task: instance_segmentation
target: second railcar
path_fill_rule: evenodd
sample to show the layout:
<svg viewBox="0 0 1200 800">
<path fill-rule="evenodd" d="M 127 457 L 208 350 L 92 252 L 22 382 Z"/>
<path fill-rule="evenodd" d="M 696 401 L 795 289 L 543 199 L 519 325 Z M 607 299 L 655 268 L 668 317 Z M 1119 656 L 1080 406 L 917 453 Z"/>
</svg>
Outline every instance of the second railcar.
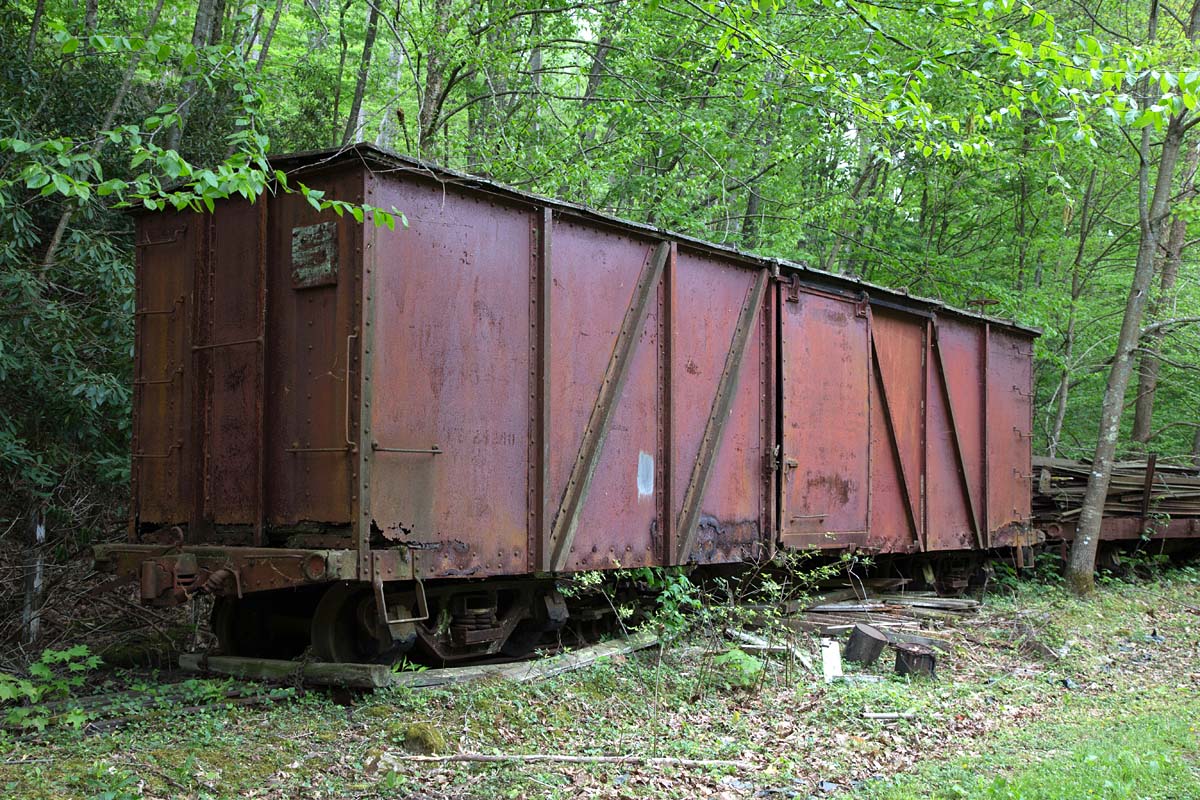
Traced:
<svg viewBox="0 0 1200 800">
<path fill-rule="evenodd" d="M 861 548 L 880 553 L 928 554 L 1019 545 L 1029 536 L 1032 339 L 1036 332 L 790 263 L 764 259 L 529 195 L 360 144 L 351 149 L 280 157 L 274 165 L 333 198 L 403 211 L 409 224 L 392 230 L 315 210 L 299 195 L 281 194 L 258 203 L 222 202 L 211 215 L 170 211 L 138 220 L 133 485 L 129 543 L 97 548 L 97 563 L 138 581 L 144 602 L 171 605 L 201 592 L 218 597 L 214 620 L 224 649 L 247 653 L 313 648 L 322 659 L 381 658 L 415 645 L 448 661 L 512 649 L 561 624 L 567 611 L 552 582 L 556 573 L 658 565 L 730 563 L 769 557 L 778 547 Z"/>
</svg>

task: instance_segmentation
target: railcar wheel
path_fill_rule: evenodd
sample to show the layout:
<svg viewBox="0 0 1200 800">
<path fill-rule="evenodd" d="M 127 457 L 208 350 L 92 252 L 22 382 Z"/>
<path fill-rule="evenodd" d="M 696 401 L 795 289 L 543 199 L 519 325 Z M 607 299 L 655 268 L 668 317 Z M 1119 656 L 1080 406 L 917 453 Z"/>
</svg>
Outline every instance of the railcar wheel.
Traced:
<svg viewBox="0 0 1200 800">
<path fill-rule="evenodd" d="M 373 591 L 369 587 L 353 582 L 339 582 L 330 586 L 322 596 L 312 617 L 311 640 L 314 655 L 321 661 L 359 663 L 390 663 L 397 660 L 412 647 L 416 632 L 399 640 L 394 640 L 378 621 Z M 392 615 L 400 613 L 408 615 L 406 607 L 389 603 Z"/>
</svg>

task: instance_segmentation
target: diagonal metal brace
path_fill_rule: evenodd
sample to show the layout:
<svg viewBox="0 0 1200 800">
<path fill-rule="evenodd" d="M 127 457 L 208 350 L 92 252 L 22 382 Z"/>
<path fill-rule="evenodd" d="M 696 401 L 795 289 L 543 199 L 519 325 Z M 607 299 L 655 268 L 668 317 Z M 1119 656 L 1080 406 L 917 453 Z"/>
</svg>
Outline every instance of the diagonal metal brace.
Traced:
<svg viewBox="0 0 1200 800">
<path fill-rule="evenodd" d="M 919 521 L 918 506 L 912 495 L 909 479 L 910 470 L 906 469 L 899 438 L 898 428 L 888 395 L 887 386 L 882 369 L 876 341 L 876 336 L 873 317 L 868 314 L 871 342 L 871 359 L 878 384 L 880 397 L 893 457 L 898 471 L 906 515 L 911 526 L 918 546 L 921 551 L 926 551 L 926 539 Z"/>
<path fill-rule="evenodd" d="M 547 549 L 549 555 L 546 570 L 561 571 L 564 567 L 576 534 L 581 513 L 625 382 L 627 378 L 640 333 L 646 321 L 655 289 L 661 280 L 670 249 L 669 243 L 660 242 L 642 271 L 620 329 L 598 395 L 587 424 L 576 459 L 572 467 L 562 501 L 554 521 Z"/>
<path fill-rule="evenodd" d="M 960 437 L 955 410 L 940 340 L 940 329 L 935 318 L 933 323 L 934 345 L 934 356 L 942 389 L 942 397 L 946 406 L 950 430 L 962 492 L 967 505 L 975 543 L 978 549 L 985 549 L 984 535 L 977 508 L 977 504 L 971 485 L 970 476 Z"/>
<path fill-rule="evenodd" d="M 741 368 L 751 337 L 755 317 L 762 304 L 769 273 L 764 269 L 759 271 L 754 283 L 744 302 L 738 318 L 701 443 L 684 497 L 679 528 L 680 540 L 675 555 L 675 564 L 685 563 L 695 543 L 702 500 L 721 444 L 724 426 L 730 415 L 739 379 Z"/>
</svg>

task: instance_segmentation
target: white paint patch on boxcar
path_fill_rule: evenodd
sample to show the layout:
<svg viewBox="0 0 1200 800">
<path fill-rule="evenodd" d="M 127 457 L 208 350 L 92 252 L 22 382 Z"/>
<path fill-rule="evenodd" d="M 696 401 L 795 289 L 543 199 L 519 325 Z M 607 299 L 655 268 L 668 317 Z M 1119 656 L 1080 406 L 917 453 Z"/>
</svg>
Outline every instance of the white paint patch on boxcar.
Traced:
<svg viewBox="0 0 1200 800">
<path fill-rule="evenodd" d="M 652 496 L 654 492 L 654 458 L 648 453 L 640 450 L 638 461 L 637 480 L 638 496 L 639 500 L 646 497 Z"/>
</svg>

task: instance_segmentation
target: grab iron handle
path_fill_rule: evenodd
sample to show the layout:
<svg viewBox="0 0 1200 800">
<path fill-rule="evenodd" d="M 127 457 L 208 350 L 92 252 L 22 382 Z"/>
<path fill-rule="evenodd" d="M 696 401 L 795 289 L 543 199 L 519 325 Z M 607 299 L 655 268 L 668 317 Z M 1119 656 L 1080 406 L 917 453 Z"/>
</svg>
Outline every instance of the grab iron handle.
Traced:
<svg viewBox="0 0 1200 800">
<path fill-rule="evenodd" d="M 381 447 L 378 442 L 371 442 L 371 451 L 380 452 L 405 453 L 438 455 L 444 452 L 437 444 L 427 449 L 413 448 L 401 448 Z"/>
</svg>

